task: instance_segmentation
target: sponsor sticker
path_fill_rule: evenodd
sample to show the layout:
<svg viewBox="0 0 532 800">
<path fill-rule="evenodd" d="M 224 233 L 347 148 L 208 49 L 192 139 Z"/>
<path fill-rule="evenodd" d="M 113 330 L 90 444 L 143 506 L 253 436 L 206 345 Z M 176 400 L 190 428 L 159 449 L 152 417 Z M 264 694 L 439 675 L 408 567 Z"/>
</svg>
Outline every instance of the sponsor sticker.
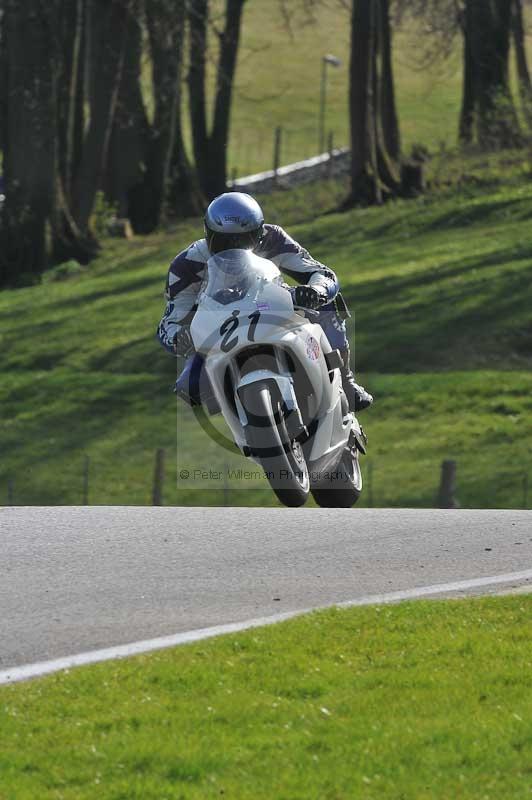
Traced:
<svg viewBox="0 0 532 800">
<path fill-rule="evenodd" d="M 270 310 L 270 306 L 268 303 L 264 302 L 256 302 L 256 306 L 258 310 L 263 311 Z"/>
<path fill-rule="evenodd" d="M 312 361 L 317 360 L 320 354 L 320 349 L 318 341 L 314 337 L 309 335 L 306 341 L 306 349 L 307 357 Z"/>
</svg>

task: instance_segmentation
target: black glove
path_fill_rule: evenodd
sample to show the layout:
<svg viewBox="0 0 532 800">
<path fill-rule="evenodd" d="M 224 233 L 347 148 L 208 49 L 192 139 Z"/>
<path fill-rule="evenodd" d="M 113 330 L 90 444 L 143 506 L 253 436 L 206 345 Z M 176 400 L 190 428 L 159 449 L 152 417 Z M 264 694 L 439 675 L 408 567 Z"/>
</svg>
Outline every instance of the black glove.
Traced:
<svg viewBox="0 0 532 800">
<path fill-rule="evenodd" d="M 296 287 L 294 291 L 294 304 L 301 307 L 316 310 L 328 302 L 328 298 L 325 289 L 304 285 Z"/>
<path fill-rule="evenodd" d="M 187 356 L 193 351 L 194 347 L 190 334 L 189 327 L 183 327 L 174 335 L 173 346 L 176 355 Z"/>
</svg>

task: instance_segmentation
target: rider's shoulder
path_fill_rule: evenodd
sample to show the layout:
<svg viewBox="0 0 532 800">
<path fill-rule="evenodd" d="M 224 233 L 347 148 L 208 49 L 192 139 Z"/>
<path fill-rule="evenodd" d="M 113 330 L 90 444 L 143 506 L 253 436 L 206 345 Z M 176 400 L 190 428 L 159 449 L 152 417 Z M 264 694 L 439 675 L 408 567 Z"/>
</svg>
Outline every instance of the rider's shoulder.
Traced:
<svg viewBox="0 0 532 800">
<path fill-rule="evenodd" d="M 257 254 L 269 258 L 273 258 L 284 255 L 293 253 L 298 254 L 301 250 L 301 248 L 280 225 L 264 224 L 264 234 L 261 240 Z"/>
<path fill-rule="evenodd" d="M 283 236 L 283 237 L 287 235 L 285 230 L 279 225 L 269 223 L 265 223 L 263 227 L 264 233 L 264 238 L 273 237 Z"/>
<path fill-rule="evenodd" d="M 169 269 L 174 272 L 185 267 L 195 264 L 205 264 L 209 258 L 209 250 L 205 239 L 201 239 L 194 242 L 186 248 L 179 252 L 172 261 Z"/>
<path fill-rule="evenodd" d="M 269 251 L 276 250 L 283 246 L 289 239 L 288 235 L 284 229 L 279 225 L 267 223 L 263 227 L 263 234 L 259 248 L 260 250 Z"/>
</svg>

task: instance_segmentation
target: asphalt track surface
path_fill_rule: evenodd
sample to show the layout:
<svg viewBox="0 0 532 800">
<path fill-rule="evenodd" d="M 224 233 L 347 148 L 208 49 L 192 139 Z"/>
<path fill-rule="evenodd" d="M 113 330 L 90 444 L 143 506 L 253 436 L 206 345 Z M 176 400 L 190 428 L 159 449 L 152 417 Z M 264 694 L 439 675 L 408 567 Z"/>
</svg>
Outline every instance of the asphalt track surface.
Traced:
<svg viewBox="0 0 532 800">
<path fill-rule="evenodd" d="M 233 509 L 111 507 L 0 508 L 0 683 L 11 680 L 9 669 L 177 634 L 222 632 L 252 620 L 273 620 L 307 609 L 346 603 L 461 594 L 532 588 L 532 511 L 403 510 Z"/>
</svg>

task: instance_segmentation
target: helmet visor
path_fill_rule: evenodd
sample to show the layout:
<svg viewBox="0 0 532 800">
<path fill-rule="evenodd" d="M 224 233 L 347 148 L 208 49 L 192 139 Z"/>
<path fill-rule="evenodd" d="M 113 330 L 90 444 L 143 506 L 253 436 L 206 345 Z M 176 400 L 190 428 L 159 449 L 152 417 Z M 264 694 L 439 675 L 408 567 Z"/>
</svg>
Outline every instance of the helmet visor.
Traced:
<svg viewBox="0 0 532 800">
<path fill-rule="evenodd" d="M 226 251 L 239 249 L 246 250 L 253 250 L 258 244 L 262 235 L 262 228 L 241 233 L 224 233 L 211 230 L 206 225 L 206 238 L 210 253 L 215 254 Z"/>
</svg>

